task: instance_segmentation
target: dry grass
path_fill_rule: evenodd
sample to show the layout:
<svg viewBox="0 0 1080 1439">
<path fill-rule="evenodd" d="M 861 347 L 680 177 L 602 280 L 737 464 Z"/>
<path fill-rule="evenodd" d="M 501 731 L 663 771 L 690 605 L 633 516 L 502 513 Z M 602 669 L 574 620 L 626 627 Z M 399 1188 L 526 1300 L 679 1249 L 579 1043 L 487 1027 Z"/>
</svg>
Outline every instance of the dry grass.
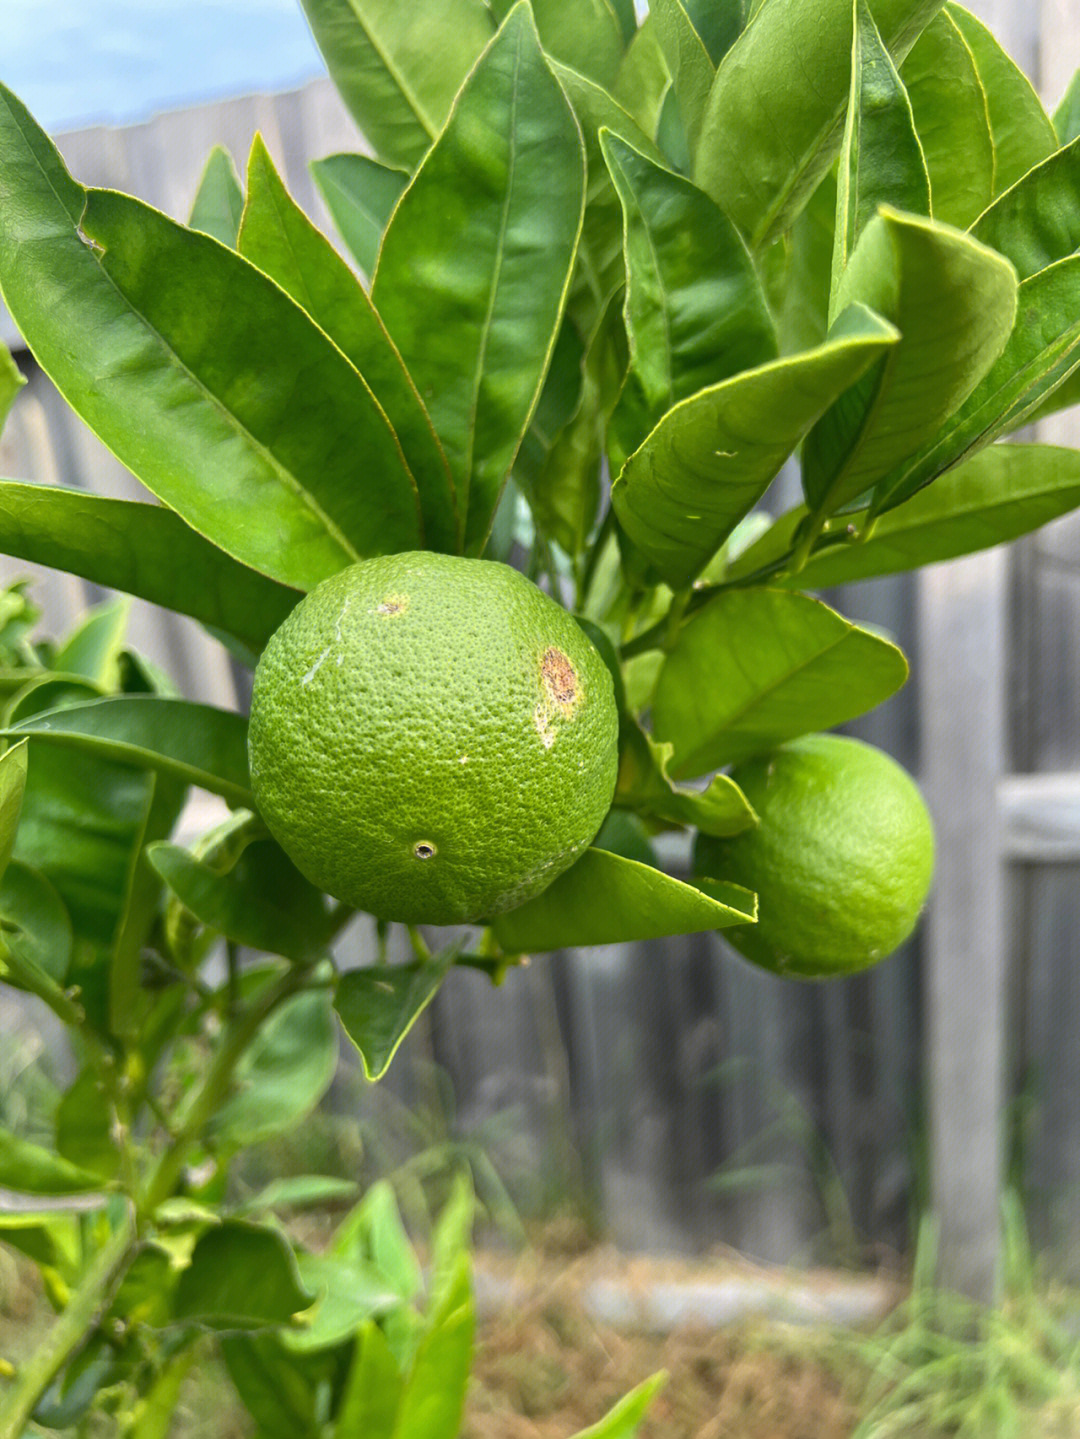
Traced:
<svg viewBox="0 0 1080 1439">
<path fill-rule="evenodd" d="M 742 1327 L 725 1332 L 681 1330 L 666 1336 L 621 1333 L 595 1323 L 564 1303 L 555 1301 L 533 1313 L 486 1322 L 481 1330 L 463 1439 L 563 1439 L 597 1420 L 625 1392 L 656 1369 L 665 1368 L 671 1377 L 641 1429 L 641 1439 L 850 1439 L 857 1417 L 841 1378 L 830 1362 L 825 1341 L 767 1326 Z"/>
</svg>

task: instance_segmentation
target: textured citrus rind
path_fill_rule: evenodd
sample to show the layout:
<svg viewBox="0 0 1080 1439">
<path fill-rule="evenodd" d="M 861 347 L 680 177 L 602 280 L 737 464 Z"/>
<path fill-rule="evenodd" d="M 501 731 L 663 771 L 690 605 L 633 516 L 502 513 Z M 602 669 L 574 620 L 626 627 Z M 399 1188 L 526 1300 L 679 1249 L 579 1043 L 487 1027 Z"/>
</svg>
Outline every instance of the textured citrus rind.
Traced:
<svg viewBox="0 0 1080 1439">
<path fill-rule="evenodd" d="M 922 796 L 906 771 L 881 750 L 850 737 L 811 734 L 733 768 L 732 775 L 759 816 L 758 826 L 728 840 L 700 836 L 694 853 L 697 873 L 738 883 L 759 893 L 759 923 L 730 931 L 726 937 L 750 960 L 774 972 L 811 979 L 858 972 L 891 954 L 912 933 L 928 893 L 933 870 L 933 830 Z"/>
<path fill-rule="evenodd" d="M 497 562 L 411 552 L 364 561 L 326 580 L 297 606 L 269 642 L 256 671 L 249 736 L 252 782 L 260 811 L 272 832 L 307 878 L 346 903 L 391 920 L 445 925 L 485 918 L 522 903 L 541 891 L 584 851 L 607 814 L 616 781 L 618 724 L 611 677 L 594 647 L 571 616 L 519 573 Z"/>
</svg>

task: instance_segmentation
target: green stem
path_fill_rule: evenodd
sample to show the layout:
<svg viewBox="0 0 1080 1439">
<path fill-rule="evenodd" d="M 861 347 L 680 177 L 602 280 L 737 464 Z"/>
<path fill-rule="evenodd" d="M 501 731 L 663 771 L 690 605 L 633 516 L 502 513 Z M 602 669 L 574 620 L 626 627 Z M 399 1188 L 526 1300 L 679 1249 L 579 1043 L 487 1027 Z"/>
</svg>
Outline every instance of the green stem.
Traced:
<svg viewBox="0 0 1080 1439">
<path fill-rule="evenodd" d="M 794 575 L 802 569 L 809 557 L 809 553 L 800 559 L 799 554 L 805 540 L 775 560 L 737 578 L 694 589 L 681 618 L 689 618 L 717 594 L 731 589 L 750 588 L 781 574 Z M 620 655 L 624 660 L 652 650 L 664 648 L 669 629 L 669 615 L 665 616 L 640 634 L 624 642 L 620 647 Z M 812 537 L 812 544 L 824 536 L 829 547 L 850 541 L 848 534 L 831 536 L 823 526 L 821 533 Z M 860 540 L 870 537 L 867 533 L 858 535 Z"/>
<path fill-rule="evenodd" d="M 111 1296 L 112 1287 L 128 1261 L 135 1235 L 131 1212 L 126 1212 L 122 1223 L 100 1251 L 71 1297 L 66 1307 L 46 1337 L 20 1371 L 16 1386 L 0 1406 L 0 1439 L 21 1439 L 39 1400 L 68 1360 L 82 1343 Z"/>
<path fill-rule="evenodd" d="M 214 1056 L 202 1086 L 192 1101 L 177 1132 L 159 1159 L 147 1186 L 140 1209 L 147 1215 L 173 1193 L 189 1154 L 201 1136 L 207 1124 L 228 1095 L 236 1065 L 265 1022 L 279 1005 L 305 987 L 307 970 L 291 968 L 278 983 L 270 987 L 249 1009 L 230 1024 Z"/>
<path fill-rule="evenodd" d="M 234 1020 L 241 1010 L 240 968 L 239 953 L 239 946 L 232 940 L 226 940 L 227 978 L 227 1009 L 230 1020 Z"/>
<path fill-rule="evenodd" d="M 406 926 L 409 939 L 416 960 L 421 963 L 428 963 L 432 957 L 430 950 L 418 928 L 411 924 Z"/>
<path fill-rule="evenodd" d="M 22 986 L 32 991 L 49 1007 L 66 1026 L 79 1029 L 85 1025 L 86 1013 L 69 992 L 61 988 L 49 975 L 37 968 L 32 970 L 7 945 L 0 936 L 0 964 L 18 980 Z"/>
<path fill-rule="evenodd" d="M 670 652 L 674 647 L 677 640 L 679 630 L 686 614 L 693 593 L 687 588 L 675 593 L 665 618 L 665 625 L 663 647 L 666 652 Z"/>
<path fill-rule="evenodd" d="M 794 549 L 788 571 L 791 575 L 797 575 L 805 566 L 819 537 L 824 529 L 827 519 L 827 515 L 820 511 L 814 515 Z"/>
</svg>

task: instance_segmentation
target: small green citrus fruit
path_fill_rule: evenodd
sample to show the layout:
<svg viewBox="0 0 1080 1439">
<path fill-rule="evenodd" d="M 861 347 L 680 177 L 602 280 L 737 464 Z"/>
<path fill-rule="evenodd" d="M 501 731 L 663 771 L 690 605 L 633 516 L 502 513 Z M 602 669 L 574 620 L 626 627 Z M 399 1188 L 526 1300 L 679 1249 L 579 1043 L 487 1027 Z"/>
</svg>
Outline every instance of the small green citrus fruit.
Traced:
<svg viewBox="0 0 1080 1439">
<path fill-rule="evenodd" d="M 616 780 L 618 720 L 610 674 L 589 639 L 569 614 L 519 573 L 497 562 L 412 551 L 363 561 L 324 581 L 299 604 L 271 639 L 256 669 L 249 736 L 251 775 L 258 807 L 272 833 L 307 878 L 344 902 L 388 920 L 436 924 L 469 922 L 512 908 L 543 890 L 583 852 L 598 830 L 610 805 Z"/>
<path fill-rule="evenodd" d="M 697 873 L 738 883 L 759 893 L 759 923 L 727 930 L 726 936 L 748 959 L 774 972 L 806 978 L 824 978 L 860 971 L 892 953 L 913 930 L 929 889 L 933 866 L 933 833 L 930 818 L 918 789 L 906 771 L 881 750 L 852 738 L 820 733 L 800 738 L 733 768 L 732 776 L 759 815 L 759 826 L 727 839 L 700 836 L 694 853 Z"/>
</svg>

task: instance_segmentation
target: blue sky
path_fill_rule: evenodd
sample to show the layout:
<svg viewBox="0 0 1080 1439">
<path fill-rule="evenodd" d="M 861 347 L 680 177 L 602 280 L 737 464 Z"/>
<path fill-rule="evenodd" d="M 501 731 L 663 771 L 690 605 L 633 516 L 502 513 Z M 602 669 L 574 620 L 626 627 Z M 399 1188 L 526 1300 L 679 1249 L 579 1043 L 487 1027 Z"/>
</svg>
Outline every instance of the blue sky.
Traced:
<svg viewBox="0 0 1080 1439">
<path fill-rule="evenodd" d="M 43 125 L 53 130 L 100 122 L 120 123 L 142 119 L 159 110 L 195 101 L 245 93 L 254 89 L 286 89 L 321 72 L 323 67 L 297 0 L 0 0 L 0 79 L 19 95 Z"/>
</svg>

